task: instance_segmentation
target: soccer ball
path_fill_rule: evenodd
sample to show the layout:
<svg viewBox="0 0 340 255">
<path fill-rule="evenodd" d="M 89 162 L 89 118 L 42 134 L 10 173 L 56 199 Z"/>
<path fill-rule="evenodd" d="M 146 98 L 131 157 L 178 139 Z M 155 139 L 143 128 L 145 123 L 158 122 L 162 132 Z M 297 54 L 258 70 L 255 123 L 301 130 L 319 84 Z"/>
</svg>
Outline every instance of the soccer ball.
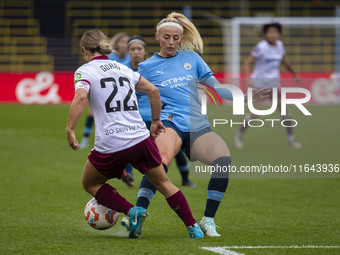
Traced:
<svg viewBox="0 0 340 255">
<path fill-rule="evenodd" d="M 105 230 L 110 228 L 115 225 L 118 220 L 119 216 L 119 213 L 98 203 L 98 201 L 94 198 L 92 198 L 87 204 L 85 207 L 84 213 L 85 219 L 92 228 L 99 230 Z"/>
</svg>

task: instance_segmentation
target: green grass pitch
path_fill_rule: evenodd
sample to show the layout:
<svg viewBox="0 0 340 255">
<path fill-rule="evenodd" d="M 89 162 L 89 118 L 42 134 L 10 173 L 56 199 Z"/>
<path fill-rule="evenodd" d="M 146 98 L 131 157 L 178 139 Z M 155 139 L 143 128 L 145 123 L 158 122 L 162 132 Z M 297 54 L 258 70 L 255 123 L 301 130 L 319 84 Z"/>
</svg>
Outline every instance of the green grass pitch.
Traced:
<svg viewBox="0 0 340 255">
<path fill-rule="evenodd" d="M 83 167 L 89 150 L 72 151 L 67 144 L 65 129 L 69 105 L 53 106 L 0 105 L 0 191 L 1 197 L 0 226 L 0 254 L 177 254 L 216 254 L 201 247 L 242 246 L 340 246 L 340 179 L 312 178 L 232 178 L 215 220 L 222 238 L 205 238 L 201 240 L 188 240 L 185 227 L 169 207 L 161 195 L 157 194 L 149 209 L 150 214 L 143 227 L 144 234 L 138 240 L 128 240 L 126 231 L 118 224 L 107 231 L 97 231 L 88 226 L 83 215 L 84 206 L 91 197 L 82 189 L 81 178 Z M 288 146 L 284 128 L 278 126 L 274 128 L 266 127 L 249 130 L 245 137 L 245 149 L 237 150 L 232 143 L 236 129 L 225 126 L 216 129 L 226 141 L 232 154 L 233 164 L 249 165 L 269 162 L 273 164 L 340 163 L 340 106 L 307 106 L 314 116 L 305 117 L 296 109 L 291 109 L 293 117 L 299 121 L 299 125 L 296 129 L 296 136 L 303 146 L 301 150 L 293 150 Z M 195 217 L 199 221 L 203 215 L 206 197 L 207 178 L 193 178 L 197 188 L 182 188 Z M 264 249 L 230 249 L 234 252 L 241 254 L 340 254 L 340 248 Z M 128 187 L 118 179 L 109 182 L 131 202 L 135 203 L 138 189 Z M 170 179 L 179 187 L 181 180 L 174 163 L 169 171 Z M 211 107 L 207 110 L 211 118 L 223 116 L 217 108 Z M 78 140 L 81 139 L 85 116 L 85 112 L 77 127 Z M 141 175 L 135 170 L 136 182 L 138 186 Z"/>
</svg>

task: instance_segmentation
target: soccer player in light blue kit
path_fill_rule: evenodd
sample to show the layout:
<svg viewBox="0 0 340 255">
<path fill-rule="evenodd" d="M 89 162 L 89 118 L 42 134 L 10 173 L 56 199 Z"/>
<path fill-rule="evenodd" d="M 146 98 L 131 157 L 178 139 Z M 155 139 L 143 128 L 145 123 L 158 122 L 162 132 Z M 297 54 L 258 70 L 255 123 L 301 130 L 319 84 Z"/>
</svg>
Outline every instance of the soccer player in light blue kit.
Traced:
<svg viewBox="0 0 340 255">
<path fill-rule="evenodd" d="M 212 166 L 228 167 L 231 162 L 230 152 L 224 140 L 211 130 L 207 117 L 201 114 L 201 109 L 197 89 L 197 81 L 214 88 L 218 82 L 210 69 L 200 56 L 193 51 L 203 52 L 203 43 L 200 35 L 193 23 L 183 15 L 175 12 L 170 14 L 157 25 L 156 39 L 160 45 L 160 51 L 139 65 L 138 72 L 158 88 L 161 95 L 162 105 L 161 120 L 166 128 L 166 132 L 157 137 L 156 142 L 160 152 L 165 170 L 170 166 L 173 159 L 182 147 L 191 160 L 197 160 Z M 214 221 L 215 215 L 228 185 L 229 179 L 229 173 L 221 172 L 214 172 L 208 185 L 207 200 L 203 219 L 201 220 L 200 225 L 204 233 L 209 236 L 221 236 L 217 233 Z M 147 209 L 155 193 L 155 189 L 148 179 L 143 177 L 138 195 L 137 205 Z M 268 96 L 269 89 L 255 90 L 252 97 L 254 102 Z M 224 98 L 232 100 L 232 94 L 228 89 L 216 88 L 217 93 Z M 139 100 L 140 104 L 148 99 L 142 96 Z"/>
<path fill-rule="evenodd" d="M 111 43 L 114 51 L 110 54 L 108 56 L 110 60 L 114 60 L 118 62 L 126 65 L 130 60 L 130 56 L 128 52 L 127 43 L 129 39 L 129 35 L 127 33 L 121 32 L 114 35 L 111 40 Z"/>
<path fill-rule="evenodd" d="M 128 44 L 128 50 L 131 59 L 126 65 L 133 70 L 136 71 L 138 70 L 138 64 L 144 61 L 146 58 L 147 53 L 145 40 L 142 36 L 138 35 L 134 35 L 129 38 Z M 181 149 L 175 158 L 176 160 L 176 164 L 180 172 L 182 179 L 182 186 L 195 187 L 196 185 L 189 180 L 189 165 L 186 157 L 184 152 Z M 142 117 L 148 128 L 150 127 L 151 123 L 151 114 L 149 101 L 145 100 L 145 96 L 138 102 L 139 110 Z M 138 98 L 141 98 L 141 94 L 136 91 Z"/>
</svg>

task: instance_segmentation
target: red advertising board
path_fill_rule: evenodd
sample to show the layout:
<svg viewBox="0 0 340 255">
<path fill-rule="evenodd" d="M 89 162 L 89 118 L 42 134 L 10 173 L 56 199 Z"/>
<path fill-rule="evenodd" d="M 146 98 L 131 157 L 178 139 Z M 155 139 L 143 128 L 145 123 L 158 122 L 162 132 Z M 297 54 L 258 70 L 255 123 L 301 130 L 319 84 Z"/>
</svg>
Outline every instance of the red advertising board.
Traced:
<svg viewBox="0 0 340 255">
<path fill-rule="evenodd" d="M 0 103 L 10 103 L 33 104 L 53 104 L 68 103 L 73 100 L 74 92 L 73 73 L 62 73 L 40 72 L 38 73 L 22 73 L 18 74 L 12 73 L 0 73 L 0 77 L 2 89 L 0 96 Z"/>
<path fill-rule="evenodd" d="M 39 73 L 0 73 L 1 86 L 0 103 L 39 104 L 57 104 L 70 103 L 74 97 L 73 72 L 58 73 L 46 72 L 41 72 Z M 333 73 L 300 73 L 301 81 L 300 83 L 292 82 L 293 86 L 305 88 L 311 92 L 312 97 L 309 103 L 326 104 L 340 104 L 340 79 L 334 77 Z M 292 76 L 283 73 L 281 83 L 284 87 L 288 81 L 293 81 Z M 225 80 L 226 75 L 223 73 L 216 73 L 215 76 L 222 84 Z M 241 79 L 241 88 L 245 93 L 246 87 L 245 82 Z"/>
</svg>

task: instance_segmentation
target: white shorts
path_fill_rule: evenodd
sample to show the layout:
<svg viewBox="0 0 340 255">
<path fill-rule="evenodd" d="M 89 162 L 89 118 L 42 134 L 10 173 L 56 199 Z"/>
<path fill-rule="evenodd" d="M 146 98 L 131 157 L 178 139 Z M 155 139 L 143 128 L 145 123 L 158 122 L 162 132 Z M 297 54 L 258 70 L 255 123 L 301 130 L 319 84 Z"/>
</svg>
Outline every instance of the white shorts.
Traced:
<svg viewBox="0 0 340 255">
<path fill-rule="evenodd" d="M 253 87 L 254 88 L 259 89 L 266 88 L 270 88 L 279 87 L 280 85 L 280 78 L 252 78 L 251 80 Z"/>
</svg>

